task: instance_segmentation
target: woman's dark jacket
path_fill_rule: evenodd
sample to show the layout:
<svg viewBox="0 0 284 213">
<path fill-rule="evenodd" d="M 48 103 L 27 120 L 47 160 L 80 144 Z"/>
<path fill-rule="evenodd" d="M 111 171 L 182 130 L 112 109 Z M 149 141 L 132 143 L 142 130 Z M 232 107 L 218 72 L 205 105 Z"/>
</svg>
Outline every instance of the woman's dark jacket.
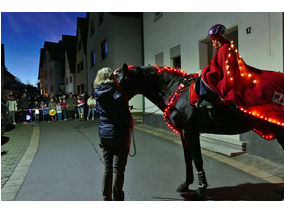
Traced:
<svg viewBox="0 0 284 213">
<path fill-rule="evenodd" d="M 129 135 L 129 130 L 132 126 L 132 117 L 130 113 L 128 105 L 128 101 L 118 89 L 115 85 L 111 84 L 102 84 L 95 87 L 94 97 L 97 102 L 97 107 L 99 114 L 100 118 L 99 133 L 99 138 L 111 139 L 124 137 Z"/>
</svg>

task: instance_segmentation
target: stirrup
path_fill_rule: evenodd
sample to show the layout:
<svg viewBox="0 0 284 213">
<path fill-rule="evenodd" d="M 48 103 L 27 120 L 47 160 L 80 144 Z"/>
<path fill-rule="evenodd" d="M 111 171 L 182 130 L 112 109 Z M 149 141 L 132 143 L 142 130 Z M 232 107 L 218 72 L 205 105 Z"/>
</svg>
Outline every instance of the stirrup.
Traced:
<svg viewBox="0 0 284 213">
<path fill-rule="evenodd" d="M 204 100 L 198 100 L 200 101 L 196 102 L 195 106 L 198 108 L 206 108 L 204 107 L 209 108 L 213 108 L 213 104 L 203 99 Z"/>
</svg>

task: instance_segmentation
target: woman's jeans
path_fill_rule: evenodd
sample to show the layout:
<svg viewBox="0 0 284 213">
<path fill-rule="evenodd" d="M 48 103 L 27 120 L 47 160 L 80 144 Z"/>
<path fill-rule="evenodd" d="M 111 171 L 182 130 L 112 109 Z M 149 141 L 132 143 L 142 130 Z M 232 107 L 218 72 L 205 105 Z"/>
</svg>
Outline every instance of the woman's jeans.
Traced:
<svg viewBox="0 0 284 213">
<path fill-rule="evenodd" d="M 65 108 L 62 110 L 63 114 L 63 119 L 66 120 L 67 120 L 67 109 Z"/>
<path fill-rule="evenodd" d="M 58 113 L 57 116 L 58 120 L 62 120 L 62 113 Z"/>
<path fill-rule="evenodd" d="M 78 118 L 83 119 L 84 117 L 84 107 L 79 107 L 78 110 Z"/>
<path fill-rule="evenodd" d="M 125 137 L 124 139 L 105 139 L 101 138 L 101 143 L 100 145 L 103 150 L 103 154 L 105 165 L 102 190 L 104 200 L 108 201 L 112 200 L 112 193 L 113 195 L 113 200 L 118 201 L 124 201 L 124 194 L 123 189 L 125 168 L 127 163 L 127 159 L 129 151 L 129 137 Z"/>
<path fill-rule="evenodd" d="M 93 107 L 88 109 L 88 114 L 87 118 L 89 118 L 91 111 L 92 113 L 92 119 L 96 118 L 95 117 L 95 108 Z"/>
<path fill-rule="evenodd" d="M 15 112 L 13 111 L 9 111 L 10 116 L 12 119 L 13 124 L 17 123 L 15 121 Z"/>
</svg>

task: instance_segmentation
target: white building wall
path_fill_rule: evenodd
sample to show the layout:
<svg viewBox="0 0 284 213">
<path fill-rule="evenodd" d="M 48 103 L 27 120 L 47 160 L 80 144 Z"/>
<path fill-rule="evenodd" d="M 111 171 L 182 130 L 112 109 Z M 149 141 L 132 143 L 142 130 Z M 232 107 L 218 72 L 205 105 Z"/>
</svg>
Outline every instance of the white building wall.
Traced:
<svg viewBox="0 0 284 213">
<path fill-rule="evenodd" d="M 238 25 L 238 33 L 239 51 L 246 63 L 255 67 L 267 70 L 283 71 L 283 44 L 282 21 L 282 13 L 165 13 L 158 19 L 154 22 L 154 13 L 144 13 L 144 43 L 145 65 L 151 64 L 155 64 L 155 55 L 163 51 L 164 56 L 164 64 L 170 67 L 170 48 L 180 45 L 181 49 L 181 68 L 188 73 L 198 72 L 200 70 L 199 63 L 199 40 L 206 39 L 209 28 L 213 25 L 219 23 L 223 24 L 229 29 Z M 252 27 L 252 34 L 246 34 L 246 27 Z M 148 107 L 152 105 L 147 99 L 144 107 Z M 153 112 L 158 108 L 151 108 L 145 112 Z"/>
<path fill-rule="evenodd" d="M 279 71 L 283 72 L 283 24 L 282 13 L 165 13 L 154 22 L 154 13 L 144 13 L 143 17 L 144 25 L 144 43 L 145 65 L 155 65 L 155 56 L 163 51 L 163 57 L 164 65 L 171 66 L 170 55 L 170 49 L 180 44 L 181 62 L 181 68 L 188 73 L 195 73 L 200 70 L 199 47 L 199 41 L 206 39 L 209 28 L 215 24 L 219 23 L 224 25 L 229 29 L 236 26 L 238 27 L 238 38 L 239 52 L 246 63 L 257 68 L 268 70 Z M 210 135 L 206 133 L 206 136 L 222 140 L 239 141 L 239 135 L 231 136 Z M 150 113 L 156 111 L 157 107 L 146 109 L 154 104 L 145 98 L 145 112 Z M 252 27 L 251 34 L 246 34 L 246 28 Z M 162 111 L 156 112 L 162 114 Z"/>
<path fill-rule="evenodd" d="M 90 13 L 89 30 L 88 34 L 87 55 L 87 59 L 88 77 L 89 85 L 88 89 L 90 95 L 93 91 L 93 82 L 96 76 L 98 70 L 105 66 L 109 67 L 114 70 L 119 67 L 122 67 L 123 63 L 126 63 L 141 66 L 142 64 L 142 37 L 141 20 L 137 17 L 121 16 L 109 13 L 104 13 L 104 20 L 99 26 L 98 21 L 98 13 Z M 141 110 L 132 110 L 132 112 L 141 112 L 142 106 L 142 95 L 137 95 L 130 100 L 129 105 L 132 105 Z M 106 59 L 101 60 L 101 42 L 106 39 L 107 40 L 108 46 L 108 55 Z M 91 53 L 94 51 L 96 55 L 95 65 L 91 68 Z M 93 35 L 91 35 L 91 24 L 95 22 L 95 31 Z"/>
<path fill-rule="evenodd" d="M 65 78 L 64 80 L 65 84 L 65 93 L 67 94 L 71 93 L 74 94 L 74 84 L 75 84 L 74 80 L 75 80 L 73 75 L 75 75 L 71 73 L 69 64 L 67 54 L 65 51 L 65 76 L 64 74 Z M 70 76 L 72 76 L 72 81 L 70 84 Z M 68 84 L 66 84 L 66 78 L 68 78 Z"/>
</svg>

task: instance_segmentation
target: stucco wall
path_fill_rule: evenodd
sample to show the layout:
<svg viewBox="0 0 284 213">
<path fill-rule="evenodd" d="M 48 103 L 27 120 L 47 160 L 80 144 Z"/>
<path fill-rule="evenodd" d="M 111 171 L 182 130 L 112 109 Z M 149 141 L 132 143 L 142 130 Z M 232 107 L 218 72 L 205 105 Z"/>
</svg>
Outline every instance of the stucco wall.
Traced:
<svg viewBox="0 0 284 213">
<path fill-rule="evenodd" d="M 199 41 L 206 39 L 208 30 L 213 25 L 219 23 L 224 25 L 229 29 L 234 27 L 238 27 L 238 50 L 246 63 L 257 68 L 283 72 L 283 13 L 164 13 L 161 17 L 154 21 L 154 13 L 144 13 L 143 19 L 144 23 L 144 43 L 145 65 L 151 64 L 155 64 L 155 56 L 163 51 L 163 57 L 164 65 L 171 66 L 170 55 L 170 49 L 180 44 L 181 62 L 181 68 L 188 73 L 198 72 L 200 70 L 199 47 Z M 247 153 L 260 156 L 279 162 L 283 160 L 283 150 L 276 141 L 270 142 L 262 140 L 259 136 L 252 132 L 240 135 L 230 136 L 231 137 L 247 143 Z M 164 126 L 161 119 L 157 119 L 155 114 L 155 122 L 148 117 L 146 120 L 148 124 L 158 127 Z M 153 105 L 147 98 L 144 103 L 146 108 Z M 157 107 L 146 109 L 146 112 L 150 113 L 157 110 Z M 250 34 L 245 33 L 248 26 L 252 29 Z M 162 117 L 162 111 L 157 112 Z"/>
<path fill-rule="evenodd" d="M 170 67 L 170 48 L 180 45 L 181 49 L 181 65 L 183 70 L 189 73 L 199 72 L 199 41 L 205 39 L 209 28 L 216 23 L 221 23 L 229 29 L 238 25 L 239 52 L 247 64 L 263 69 L 278 71 L 283 71 L 283 45 L 282 22 L 282 13 L 165 13 L 157 20 L 153 21 L 154 13 L 144 13 L 144 37 L 145 65 L 151 64 L 155 64 L 155 55 L 163 51 L 164 56 L 164 64 Z M 252 27 L 252 34 L 246 34 L 246 27 Z M 146 99 L 146 107 L 152 105 Z M 152 108 L 149 112 L 156 110 Z"/>
</svg>

